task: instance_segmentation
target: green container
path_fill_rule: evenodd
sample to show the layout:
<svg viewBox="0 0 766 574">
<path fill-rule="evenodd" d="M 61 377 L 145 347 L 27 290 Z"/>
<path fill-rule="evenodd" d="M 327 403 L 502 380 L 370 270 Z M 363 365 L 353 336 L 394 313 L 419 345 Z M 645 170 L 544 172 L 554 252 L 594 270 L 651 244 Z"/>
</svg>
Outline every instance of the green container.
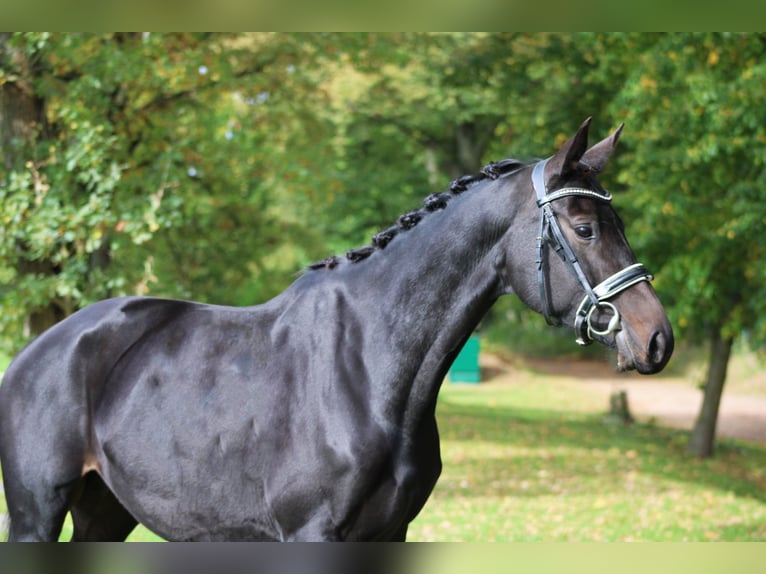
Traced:
<svg viewBox="0 0 766 574">
<path fill-rule="evenodd" d="M 480 344 L 478 336 L 470 336 L 454 361 L 449 371 L 449 378 L 451 383 L 468 383 L 475 384 L 480 382 L 481 378 L 479 363 L 479 356 Z"/>
</svg>

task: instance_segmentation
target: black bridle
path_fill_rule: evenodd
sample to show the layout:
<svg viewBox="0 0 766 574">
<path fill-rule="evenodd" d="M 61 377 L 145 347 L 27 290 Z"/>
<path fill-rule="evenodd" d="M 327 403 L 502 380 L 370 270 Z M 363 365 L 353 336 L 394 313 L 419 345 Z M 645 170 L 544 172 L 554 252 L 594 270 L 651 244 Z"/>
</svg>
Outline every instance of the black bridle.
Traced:
<svg viewBox="0 0 766 574">
<path fill-rule="evenodd" d="M 553 315 L 547 271 L 547 246 L 551 246 L 573 273 L 585 291 L 585 295 L 576 312 L 574 324 L 578 344 L 587 345 L 593 342 L 595 336 L 606 336 L 620 329 L 620 315 L 617 309 L 609 300 L 621 292 L 642 281 L 650 281 L 654 278 L 641 263 L 631 265 L 612 275 L 594 287 L 589 282 L 574 252 L 566 239 L 551 205 L 553 201 L 570 196 L 585 197 L 608 203 L 612 200 L 608 191 L 600 192 L 588 189 L 573 187 L 565 187 L 549 193 L 545 183 L 544 172 L 547 159 L 535 164 L 532 175 L 532 181 L 537 197 L 537 204 L 540 209 L 540 222 L 537 244 L 538 255 L 537 259 L 538 281 L 543 314 L 549 325 L 561 325 L 561 319 Z M 595 311 L 607 309 L 612 315 L 606 328 L 601 330 L 594 327 L 591 322 Z"/>
</svg>

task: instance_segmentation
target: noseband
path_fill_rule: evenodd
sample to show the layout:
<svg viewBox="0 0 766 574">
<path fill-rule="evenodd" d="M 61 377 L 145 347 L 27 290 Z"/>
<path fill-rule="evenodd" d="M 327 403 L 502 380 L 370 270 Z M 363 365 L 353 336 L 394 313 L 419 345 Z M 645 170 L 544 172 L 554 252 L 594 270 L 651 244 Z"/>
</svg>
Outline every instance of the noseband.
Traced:
<svg viewBox="0 0 766 574">
<path fill-rule="evenodd" d="M 588 345 L 593 342 L 595 336 L 606 336 L 620 329 L 620 315 L 616 307 L 609 300 L 617 294 L 642 281 L 650 281 L 654 278 L 641 263 L 631 265 L 612 275 L 592 288 L 574 252 L 566 239 L 551 205 L 553 201 L 570 196 L 585 197 L 608 203 L 612 201 L 608 190 L 603 193 L 583 188 L 565 187 L 549 193 L 545 184 L 544 175 L 545 166 L 548 160 L 542 160 L 535 165 L 532 175 L 532 181 L 537 197 L 537 204 L 540 209 L 540 224 L 537 239 L 537 258 L 538 282 L 543 314 L 549 325 L 561 325 L 561 319 L 553 316 L 550 289 L 547 273 L 547 246 L 551 246 L 576 277 L 584 290 L 585 296 L 578 308 L 575 316 L 574 327 L 577 337 L 576 342 L 581 345 Z M 596 310 L 607 310 L 612 315 L 605 329 L 600 330 L 591 325 Z"/>
</svg>

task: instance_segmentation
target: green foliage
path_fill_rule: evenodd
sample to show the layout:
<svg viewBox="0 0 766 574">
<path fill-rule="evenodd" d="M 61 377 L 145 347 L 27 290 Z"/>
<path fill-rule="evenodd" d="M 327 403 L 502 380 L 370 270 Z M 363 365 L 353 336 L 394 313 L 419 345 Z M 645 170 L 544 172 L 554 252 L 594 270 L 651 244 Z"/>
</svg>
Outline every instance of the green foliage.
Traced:
<svg viewBox="0 0 766 574">
<path fill-rule="evenodd" d="M 763 36 L 743 34 L 675 34 L 662 36 L 653 50 L 642 54 L 628 82 L 613 105 L 616 115 L 624 116 L 632 129 L 627 152 L 621 159 L 620 182 L 634 187 L 629 226 L 637 250 L 651 262 L 658 275 L 657 285 L 668 304 L 679 332 L 699 337 L 711 328 L 722 329 L 728 337 L 748 332 L 750 340 L 760 345 L 766 341 L 765 304 L 766 275 L 763 268 L 766 222 L 760 207 L 766 199 L 764 151 L 766 116 L 761 103 L 766 92 Z"/>
<path fill-rule="evenodd" d="M 282 290 L 307 262 L 363 244 L 429 193 L 446 188 L 449 180 L 499 158 L 544 155 L 561 143 L 586 116 L 593 115 L 600 133 L 626 121 L 625 136 L 603 181 L 614 191 L 631 190 L 615 199 L 638 255 L 658 275 L 655 284 L 671 313 L 676 332 L 702 339 L 711 327 L 746 336 L 756 346 L 766 341 L 764 248 L 764 141 L 764 38 L 756 34 L 519 33 L 439 34 L 29 34 L 2 36 L 0 87 L 24 83 L 44 105 L 44 121 L 37 125 L 33 145 L 3 148 L 0 188 L 4 209 L 0 229 L 0 326 L 4 348 L 18 348 L 29 312 L 52 301 L 64 315 L 94 300 L 124 293 L 146 293 L 241 304 L 258 302 Z"/>
<path fill-rule="evenodd" d="M 312 233 L 296 225 L 283 206 L 302 202 L 306 188 L 323 178 L 310 176 L 323 162 L 322 154 L 307 155 L 305 136 L 322 137 L 326 128 L 318 113 L 322 98 L 301 98 L 317 87 L 311 62 L 322 55 L 311 38 L 296 38 L 290 35 L 112 34 L 19 34 L 5 38 L 3 83 L 28 85 L 44 108 L 32 146 L 3 149 L 5 167 L 0 169 L 0 198 L 4 206 L 0 231 L 0 277 L 3 281 L 0 321 L 4 348 L 17 348 L 24 338 L 26 316 L 34 310 L 53 304 L 63 316 L 95 300 L 120 294 L 143 293 L 242 303 L 269 296 L 284 288 L 285 276 L 310 259 L 300 249 L 312 252 Z M 299 246 L 296 255 L 275 257 L 270 254 L 288 233 Z M 301 171 L 307 175 L 292 181 L 286 177 Z"/>
</svg>

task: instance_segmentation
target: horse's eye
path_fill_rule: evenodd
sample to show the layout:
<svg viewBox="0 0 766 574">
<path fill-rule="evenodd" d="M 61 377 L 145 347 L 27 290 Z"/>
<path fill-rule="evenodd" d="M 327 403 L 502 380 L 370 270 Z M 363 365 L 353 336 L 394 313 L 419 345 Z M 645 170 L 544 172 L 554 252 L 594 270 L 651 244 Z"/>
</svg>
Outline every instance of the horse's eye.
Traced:
<svg viewBox="0 0 766 574">
<path fill-rule="evenodd" d="M 576 234 L 580 237 L 584 239 L 589 239 L 593 238 L 593 228 L 589 225 L 579 225 L 574 228 Z"/>
</svg>

